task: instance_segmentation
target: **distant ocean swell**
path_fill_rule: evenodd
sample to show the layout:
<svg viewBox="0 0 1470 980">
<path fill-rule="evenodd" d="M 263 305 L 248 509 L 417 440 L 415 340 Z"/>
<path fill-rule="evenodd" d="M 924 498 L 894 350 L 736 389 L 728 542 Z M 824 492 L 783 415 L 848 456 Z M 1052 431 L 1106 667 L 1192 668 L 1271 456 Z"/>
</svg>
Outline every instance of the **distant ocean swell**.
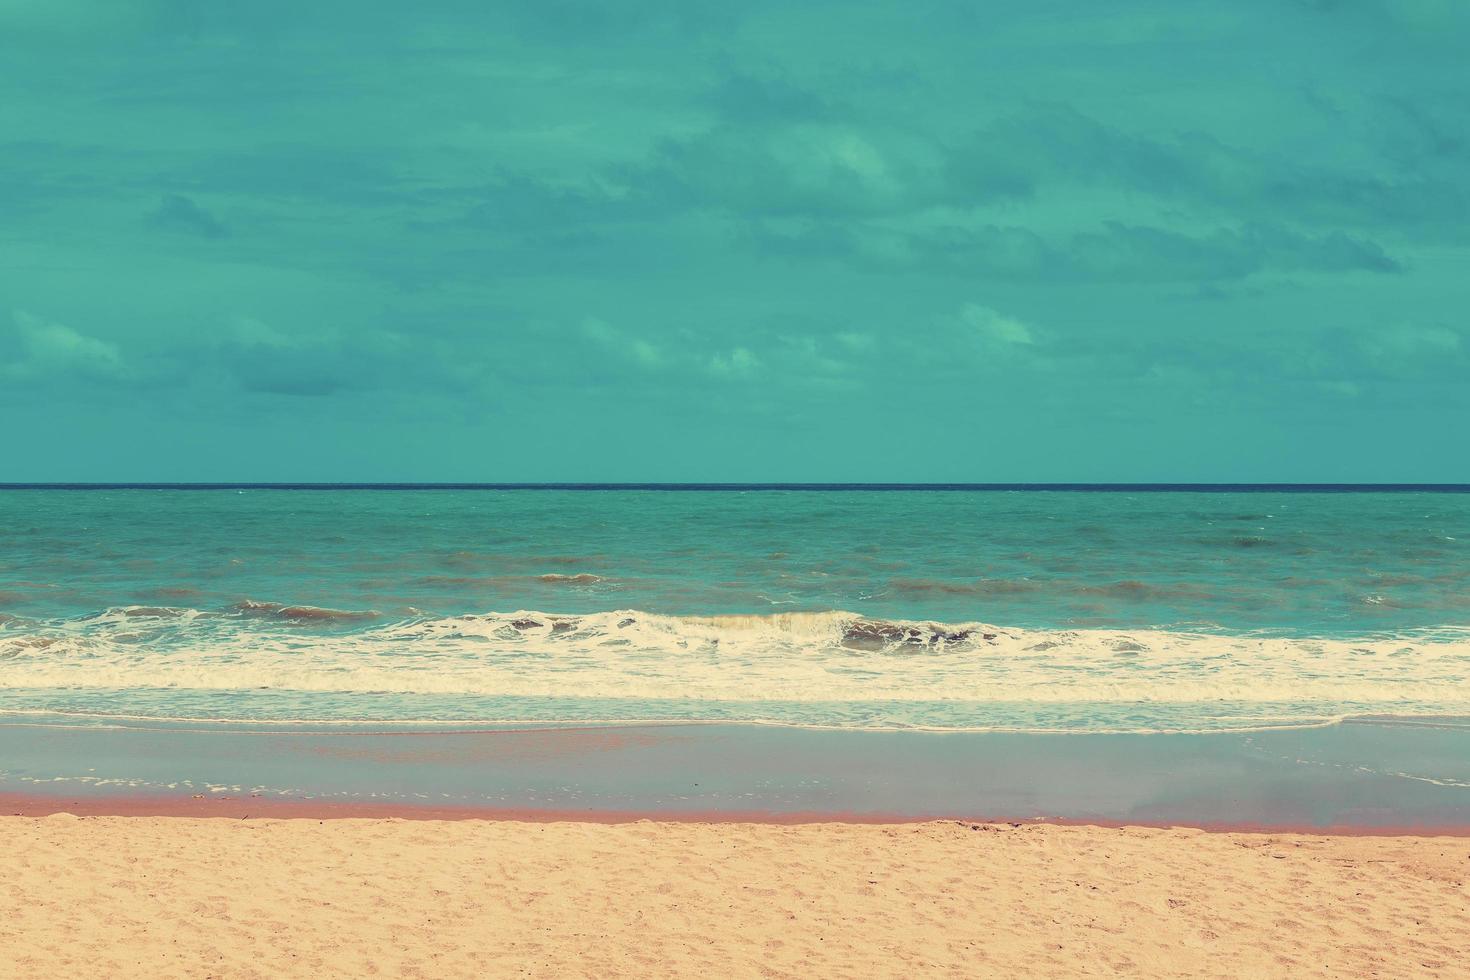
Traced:
<svg viewBox="0 0 1470 980">
<path fill-rule="evenodd" d="M 1470 630 L 1453 626 L 1331 640 L 1253 633 L 1218 634 L 1165 630 L 1035 630 L 990 625 L 873 618 L 843 611 L 689 617 L 622 609 L 572 615 L 529 610 L 444 617 L 411 612 L 397 619 L 374 610 L 343 610 L 251 600 L 218 610 L 163 606 L 124 606 L 69 619 L 8 618 L 0 622 L 0 691 L 11 709 L 234 719 L 530 720 L 534 721 L 712 719 L 855 727 L 1003 728 L 1069 731 L 1146 730 L 1173 731 L 1320 723 L 1351 714 L 1470 715 Z"/>
</svg>

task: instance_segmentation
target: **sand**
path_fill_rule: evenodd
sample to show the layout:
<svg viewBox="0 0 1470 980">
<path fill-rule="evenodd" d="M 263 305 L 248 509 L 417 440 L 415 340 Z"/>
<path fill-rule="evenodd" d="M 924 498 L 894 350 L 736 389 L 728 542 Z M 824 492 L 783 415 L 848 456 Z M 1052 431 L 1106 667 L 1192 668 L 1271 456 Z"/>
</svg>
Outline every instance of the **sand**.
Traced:
<svg viewBox="0 0 1470 980">
<path fill-rule="evenodd" d="M 1470 977 L 1470 839 L 1238 834 L 1183 830 L 937 823 L 901 825 L 710 823 L 529 823 L 502 821 L 339 820 L 73 816 L 0 818 L 0 975 L 23 977 L 529 976 L 888 977 L 945 976 Z"/>
</svg>

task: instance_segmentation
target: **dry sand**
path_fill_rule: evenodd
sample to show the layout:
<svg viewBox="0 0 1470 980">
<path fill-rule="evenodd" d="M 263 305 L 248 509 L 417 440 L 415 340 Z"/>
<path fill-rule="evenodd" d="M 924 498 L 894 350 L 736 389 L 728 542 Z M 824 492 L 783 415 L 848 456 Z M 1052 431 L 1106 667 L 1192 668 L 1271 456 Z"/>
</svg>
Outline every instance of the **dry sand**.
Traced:
<svg viewBox="0 0 1470 980">
<path fill-rule="evenodd" d="M 623 824 L 370 820 L 250 820 L 61 816 L 0 818 L 0 975 L 25 977 L 532 976 L 873 977 L 967 976 L 1470 977 L 1470 839 L 1235 834 L 1169 830 L 937 823 L 908 825 L 627 823 Z"/>
</svg>

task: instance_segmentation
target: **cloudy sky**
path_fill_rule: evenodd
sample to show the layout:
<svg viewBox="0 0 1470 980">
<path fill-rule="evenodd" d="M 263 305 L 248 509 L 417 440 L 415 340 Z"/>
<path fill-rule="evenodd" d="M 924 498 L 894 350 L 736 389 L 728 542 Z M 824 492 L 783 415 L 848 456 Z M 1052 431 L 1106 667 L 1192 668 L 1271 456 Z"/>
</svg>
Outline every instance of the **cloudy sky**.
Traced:
<svg viewBox="0 0 1470 980">
<path fill-rule="evenodd" d="M 527 0 L 522 2 L 0 0 L 0 480 L 1396 480 L 1470 481 L 1470 5 L 1456 0 L 1029 0 L 1025 3 Z"/>
</svg>

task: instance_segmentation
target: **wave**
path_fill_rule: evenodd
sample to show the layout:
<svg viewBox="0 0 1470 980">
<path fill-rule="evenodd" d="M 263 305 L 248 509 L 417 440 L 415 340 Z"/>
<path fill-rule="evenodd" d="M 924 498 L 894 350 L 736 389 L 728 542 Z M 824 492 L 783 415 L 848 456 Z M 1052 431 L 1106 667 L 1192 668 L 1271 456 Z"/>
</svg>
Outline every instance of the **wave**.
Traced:
<svg viewBox="0 0 1470 980">
<path fill-rule="evenodd" d="M 359 622 L 379 619 L 383 614 L 372 610 L 360 611 L 331 609 L 307 605 L 287 605 L 271 602 L 263 602 L 246 599 L 234 605 L 231 609 L 240 615 L 266 617 L 296 623 L 336 623 Z"/>
<path fill-rule="evenodd" d="M 52 692 L 57 703 L 80 692 L 122 692 L 123 702 L 157 691 L 160 706 L 189 692 L 297 692 L 306 718 L 315 704 L 343 702 L 348 713 L 404 697 L 435 697 L 440 710 L 453 699 L 482 699 L 461 712 L 490 711 L 483 699 L 513 699 L 524 713 L 598 699 L 688 717 L 691 704 L 730 720 L 801 714 L 790 705 L 824 705 L 822 717 L 882 718 L 885 723 L 978 727 L 1008 704 L 1048 710 L 1048 725 L 1087 727 L 1099 704 L 1129 706 L 1120 724 L 1188 730 L 1188 719 L 1228 705 L 1255 725 L 1292 717 L 1331 717 L 1349 713 L 1470 713 L 1470 630 L 1452 628 L 1345 640 L 1195 633 L 1172 630 L 1031 630 L 983 624 L 880 619 L 842 611 L 710 616 L 671 616 L 629 609 L 574 614 L 527 610 L 442 617 L 419 614 L 388 622 L 378 613 L 251 601 L 221 612 L 165 607 L 123 607 L 82 619 L 40 621 L 0 626 L 0 690 Z"/>
<path fill-rule="evenodd" d="M 666 616 L 630 610 L 578 616 L 518 613 L 508 620 L 502 616 L 466 617 L 450 621 L 453 631 L 463 633 L 466 621 L 487 624 L 498 634 L 506 622 L 520 634 L 546 630 L 552 635 L 575 633 L 586 635 L 623 634 L 662 647 L 692 643 L 743 645 L 762 642 L 791 645 L 796 650 L 825 642 L 842 649 L 880 652 L 918 649 L 943 650 L 996 639 L 999 633 L 980 624 L 947 624 L 935 622 L 874 619 L 843 612 L 757 614 L 698 617 Z M 435 629 L 434 623 L 420 624 Z"/>
<path fill-rule="evenodd" d="M 484 732 L 503 728 L 635 725 L 668 726 L 736 724 L 847 731 L 1165 734 L 1256 733 L 1288 729 L 1327 728 L 1373 718 L 1372 724 L 1395 725 L 1381 716 L 1329 715 L 1289 706 L 1184 705 L 1144 718 L 1126 705 L 1092 705 L 1085 720 L 1047 706 L 989 705 L 968 715 L 956 715 L 950 705 L 808 703 L 804 702 L 639 702 L 604 699 L 490 699 L 411 697 L 373 700 L 322 699 L 307 692 L 255 692 L 231 696 L 209 691 L 130 692 L 79 692 L 60 701 L 41 692 L 15 691 L 0 716 L 0 725 L 142 728 L 153 722 L 163 730 L 220 723 L 237 729 L 291 731 L 319 730 L 376 734 L 419 731 Z M 1462 729 L 1453 716 L 1405 716 L 1404 726 Z M 166 702 L 147 695 L 167 693 Z"/>
</svg>

